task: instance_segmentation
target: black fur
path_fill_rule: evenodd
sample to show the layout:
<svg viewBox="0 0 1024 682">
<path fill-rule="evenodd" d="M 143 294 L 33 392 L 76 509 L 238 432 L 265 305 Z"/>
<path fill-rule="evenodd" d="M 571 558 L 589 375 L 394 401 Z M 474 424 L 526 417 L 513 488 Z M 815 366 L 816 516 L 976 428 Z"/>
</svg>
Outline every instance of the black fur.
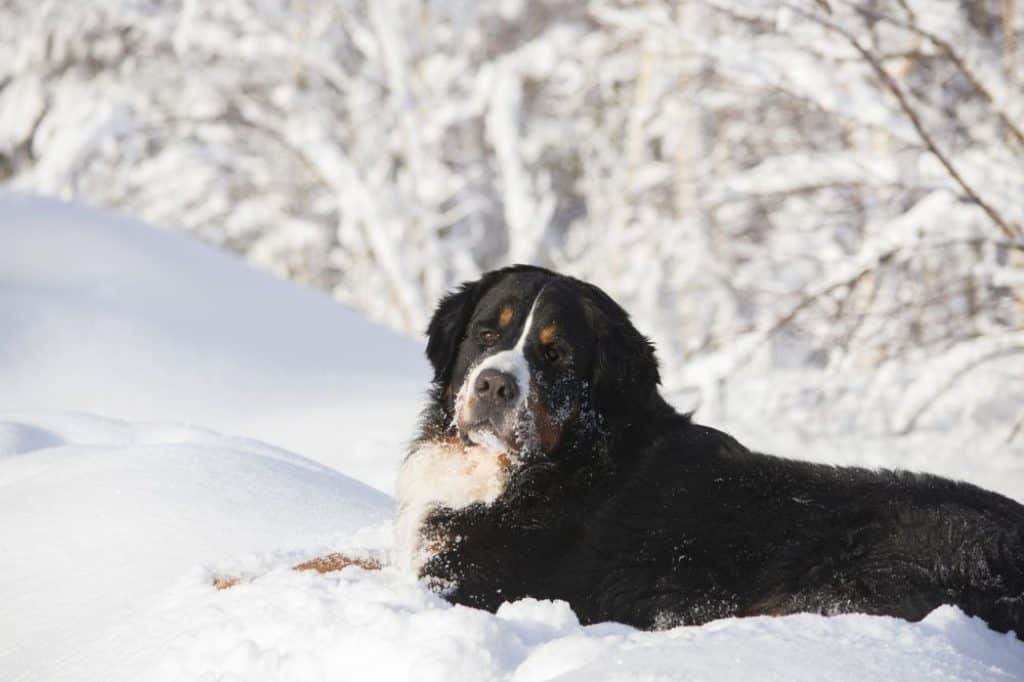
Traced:
<svg viewBox="0 0 1024 682">
<path fill-rule="evenodd" d="M 476 310 L 487 293 L 494 300 L 520 293 L 532 297 L 543 286 L 553 314 L 573 323 L 564 332 L 573 349 L 573 362 L 562 369 L 561 385 L 571 387 L 579 402 L 554 451 L 524 453 L 503 494 L 493 504 L 434 510 L 424 527 L 425 537 L 446 547 L 426 564 L 421 573 L 447 586 L 450 601 L 493 610 L 502 602 L 526 596 L 567 600 L 583 623 L 611 620 L 646 628 L 702 623 L 720 617 L 767 614 L 864 612 L 918 620 L 940 604 L 952 604 L 987 621 L 993 629 L 1024 634 L 1024 508 L 1015 501 L 974 486 L 929 475 L 826 466 L 754 453 L 723 432 L 699 425 L 672 409 L 657 393 L 658 371 L 653 349 L 615 302 L 594 286 L 541 269 L 521 266 L 491 273 L 444 299 L 430 325 L 427 353 L 435 369 L 435 381 L 419 441 L 451 436 L 453 386 L 479 353 L 467 335 L 467 325 L 487 312 Z"/>
<path fill-rule="evenodd" d="M 604 292 L 595 286 L 587 283 L 577 282 L 590 323 L 598 338 L 598 342 L 592 375 L 592 396 L 594 408 L 601 414 L 608 416 L 623 414 L 637 406 L 646 406 L 656 393 L 660 377 L 652 343 L 631 324 L 628 314 Z"/>
</svg>

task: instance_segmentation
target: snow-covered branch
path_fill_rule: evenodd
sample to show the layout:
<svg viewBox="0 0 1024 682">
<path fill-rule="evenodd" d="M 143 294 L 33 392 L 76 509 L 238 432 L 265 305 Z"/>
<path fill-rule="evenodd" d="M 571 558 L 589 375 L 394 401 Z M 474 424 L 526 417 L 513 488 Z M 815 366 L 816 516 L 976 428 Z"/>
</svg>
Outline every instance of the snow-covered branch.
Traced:
<svg viewBox="0 0 1024 682">
<path fill-rule="evenodd" d="M 588 1 L 548 0 L 497 3 L 343 0 L 331 3 L 254 0 L 221 3 L 106 0 L 90 3 L 8 0 L 0 26 L 0 178 L 17 187 L 78 197 L 194 233 L 287 276 L 316 286 L 412 336 L 421 333 L 436 298 L 456 282 L 510 261 L 529 260 L 593 280 L 621 300 L 658 344 L 668 388 L 709 393 L 699 400 L 726 420 L 739 409 L 750 380 L 798 370 L 818 373 L 835 402 L 867 372 L 899 391 L 924 365 L 986 338 L 1003 338 L 1024 328 L 1022 229 L 1024 222 L 1024 96 L 1019 70 L 1020 3 L 925 0 L 791 0 Z M 850 408 L 850 413 L 875 413 L 872 423 L 889 424 L 890 402 Z M 764 415 L 796 423 L 801 414 L 764 404 Z M 977 372 L 1017 358 L 1003 355 Z"/>
</svg>

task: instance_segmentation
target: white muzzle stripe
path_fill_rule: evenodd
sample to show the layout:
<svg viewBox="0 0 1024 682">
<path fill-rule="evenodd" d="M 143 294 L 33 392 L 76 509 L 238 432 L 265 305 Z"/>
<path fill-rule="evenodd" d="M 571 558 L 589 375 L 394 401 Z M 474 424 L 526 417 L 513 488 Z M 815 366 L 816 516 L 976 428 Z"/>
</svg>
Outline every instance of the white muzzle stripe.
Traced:
<svg viewBox="0 0 1024 682">
<path fill-rule="evenodd" d="M 492 369 L 509 374 L 517 381 L 517 400 L 514 410 L 522 407 L 528 396 L 530 383 L 530 368 L 524 353 L 524 347 L 533 323 L 533 316 L 543 290 L 543 287 L 533 301 L 519 338 L 513 348 L 496 353 L 477 365 L 467 378 L 462 390 L 468 390 L 475 385 L 479 373 L 486 369 Z"/>
</svg>

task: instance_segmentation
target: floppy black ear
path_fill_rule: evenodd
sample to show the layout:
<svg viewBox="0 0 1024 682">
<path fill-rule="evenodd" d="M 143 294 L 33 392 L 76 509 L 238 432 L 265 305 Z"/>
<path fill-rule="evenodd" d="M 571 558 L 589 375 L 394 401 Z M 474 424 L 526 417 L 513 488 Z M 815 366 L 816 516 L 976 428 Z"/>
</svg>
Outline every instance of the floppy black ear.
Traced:
<svg viewBox="0 0 1024 682">
<path fill-rule="evenodd" d="M 597 343 L 591 379 L 591 396 L 593 407 L 601 414 L 607 416 L 623 415 L 640 409 L 648 404 L 661 380 L 653 344 L 634 327 L 626 311 L 601 290 L 593 285 L 584 283 L 586 290 L 585 298 L 592 325 L 597 334 Z"/>
<path fill-rule="evenodd" d="M 484 292 L 488 278 L 486 276 L 480 280 L 464 283 L 441 299 L 427 328 L 427 339 L 426 354 L 434 369 L 434 384 L 444 386 L 450 381 L 457 352 L 472 314 Z"/>
</svg>

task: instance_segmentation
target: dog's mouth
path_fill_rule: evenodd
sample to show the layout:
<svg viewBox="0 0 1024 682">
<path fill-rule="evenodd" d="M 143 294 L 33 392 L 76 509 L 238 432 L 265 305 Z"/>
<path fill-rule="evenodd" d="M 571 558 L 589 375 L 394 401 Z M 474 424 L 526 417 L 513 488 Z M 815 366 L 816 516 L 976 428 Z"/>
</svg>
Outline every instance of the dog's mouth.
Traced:
<svg viewBox="0 0 1024 682">
<path fill-rule="evenodd" d="M 472 425 L 464 429 L 458 429 L 460 439 L 464 446 L 478 446 L 494 452 L 508 452 L 512 450 L 512 445 L 505 440 L 490 421 L 485 420 Z"/>
<path fill-rule="evenodd" d="M 497 453 L 515 454 L 521 450 L 528 430 L 525 425 L 530 420 L 525 406 L 511 411 L 497 414 L 474 415 L 471 407 L 454 420 L 454 427 L 463 446 L 478 446 Z"/>
<path fill-rule="evenodd" d="M 460 441 L 464 447 L 476 446 L 497 453 L 517 454 L 532 442 L 530 437 L 535 429 L 531 426 L 534 420 L 529 407 L 530 400 L 525 397 L 511 405 L 499 406 L 480 400 L 469 392 L 466 385 L 456 395 L 452 424 Z"/>
</svg>

